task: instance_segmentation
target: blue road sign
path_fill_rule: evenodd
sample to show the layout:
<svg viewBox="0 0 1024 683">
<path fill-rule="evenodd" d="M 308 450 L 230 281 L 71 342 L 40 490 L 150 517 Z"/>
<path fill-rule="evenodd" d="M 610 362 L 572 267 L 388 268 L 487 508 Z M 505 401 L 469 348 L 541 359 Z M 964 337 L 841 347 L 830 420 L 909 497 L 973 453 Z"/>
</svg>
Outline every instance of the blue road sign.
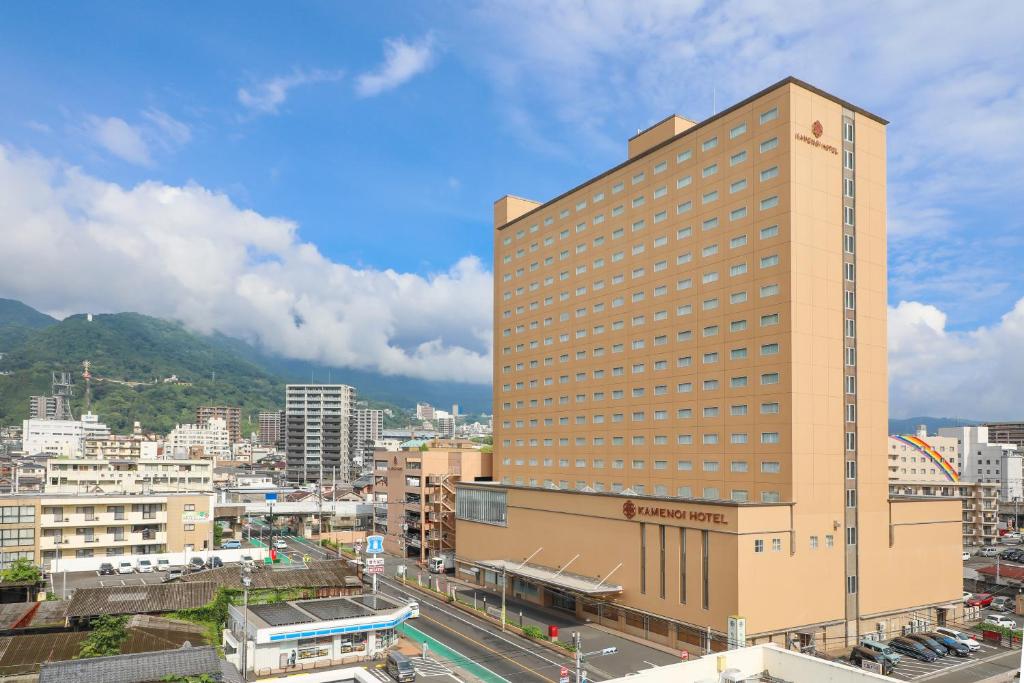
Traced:
<svg viewBox="0 0 1024 683">
<path fill-rule="evenodd" d="M 366 538 L 366 552 L 369 554 L 376 554 L 383 553 L 383 547 L 384 537 L 380 535 L 371 535 Z"/>
<path fill-rule="evenodd" d="M 277 502 L 277 492 L 266 492 L 265 495 L 265 502 Z"/>
</svg>

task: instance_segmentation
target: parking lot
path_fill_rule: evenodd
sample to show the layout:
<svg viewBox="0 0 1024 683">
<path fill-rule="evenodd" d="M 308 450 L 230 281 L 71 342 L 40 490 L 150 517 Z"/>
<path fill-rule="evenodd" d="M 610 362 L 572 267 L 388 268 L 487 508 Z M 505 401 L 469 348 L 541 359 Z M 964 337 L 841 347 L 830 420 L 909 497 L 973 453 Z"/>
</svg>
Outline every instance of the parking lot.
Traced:
<svg viewBox="0 0 1024 683">
<path fill-rule="evenodd" d="M 984 643 L 979 640 L 981 649 L 965 659 L 948 655 L 930 663 L 913 659 L 905 654 L 890 676 L 896 679 L 906 681 L 914 681 L 928 677 L 936 677 L 962 670 L 973 669 L 988 660 L 1019 652 L 1008 648 Z"/>
</svg>

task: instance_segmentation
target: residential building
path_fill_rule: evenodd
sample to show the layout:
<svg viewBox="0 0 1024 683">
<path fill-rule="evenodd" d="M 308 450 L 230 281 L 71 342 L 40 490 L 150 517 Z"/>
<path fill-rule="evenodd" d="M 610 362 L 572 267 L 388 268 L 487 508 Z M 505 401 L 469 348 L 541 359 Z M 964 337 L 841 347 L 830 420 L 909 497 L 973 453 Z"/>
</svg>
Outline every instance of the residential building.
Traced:
<svg viewBox="0 0 1024 683">
<path fill-rule="evenodd" d="M 352 413 L 350 428 L 351 451 L 355 464 L 360 467 L 366 462 L 370 462 L 375 444 L 383 438 L 383 410 L 373 409 L 354 409 Z"/>
<path fill-rule="evenodd" d="M 57 410 L 57 399 L 53 396 L 38 395 L 30 397 L 29 419 L 55 419 Z"/>
<path fill-rule="evenodd" d="M 17 558 L 24 557 L 51 570 L 57 570 L 61 559 L 98 557 L 183 551 L 187 547 L 200 550 L 210 547 L 213 494 L 109 495 L 39 494 L 0 495 L 0 534 L 3 538 L 0 565 L 6 567 Z"/>
<path fill-rule="evenodd" d="M 178 424 L 169 434 L 166 440 L 166 450 L 172 457 L 199 457 L 213 459 L 229 459 L 231 455 L 231 442 L 226 421 L 222 418 L 215 418 L 196 424 Z"/>
<path fill-rule="evenodd" d="M 377 452 L 374 470 L 388 472 L 382 486 L 374 487 L 374 497 L 387 502 L 387 516 L 385 540 L 385 550 L 390 553 L 426 559 L 443 551 L 454 551 L 456 547 L 455 530 L 455 484 L 461 481 L 469 482 L 492 479 L 492 455 L 473 448 L 455 447 L 439 442 L 420 450 L 420 445 L 396 452 Z"/>
<path fill-rule="evenodd" d="M 434 416 L 434 409 L 429 403 L 421 402 L 416 405 L 416 417 L 421 420 L 428 421 L 432 420 Z"/>
<path fill-rule="evenodd" d="M 961 503 L 957 499 L 889 497 L 887 452 L 886 121 L 815 87 L 789 77 L 699 123 L 673 115 L 630 139 L 627 161 L 544 203 L 506 196 L 494 206 L 494 483 L 458 483 L 458 564 L 481 583 L 508 581 L 514 593 L 670 646 L 722 647 L 731 616 L 742 615 L 747 642 L 814 643 L 833 649 L 923 618 L 939 624 L 961 616 Z M 926 582 L 907 567 L 928 567 Z"/>
<path fill-rule="evenodd" d="M 223 632 L 223 647 L 227 661 L 241 671 L 241 649 L 246 648 L 246 674 L 251 671 L 261 677 L 276 674 L 363 661 L 390 648 L 399 639 L 395 628 L 412 616 L 410 606 L 406 602 L 378 594 L 358 595 L 245 606 L 229 605 L 227 625 Z"/>
<path fill-rule="evenodd" d="M 989 436 L 994 442 L 1001 443 L 1010 443 L 1015 445 L 1020 450 L 1024 450 L 1024 422 L 991 422 L 984 425 L 987 429 Z"/>
<path fill-rule="evenodd" d="M 164 442 L 151 434 L 142 434 L 140 429 L 136 429 L 131 435 L 111 435 L 100 437 L 90 437 L 83 440 L 83 457 L 91 459 L 101 458 L 116 459 L 155 459 L 164 455 Z"/>
<path fill-rule="evenodd" d="M 962 466 L 960 441 L 956 437 L 942 436 L 928 436 L 926 427 L 921 425 L 913 435 L 890 435 L 888 439 L 889 467 L 889 481 L 933 483 L 960 482 Z"/>
<path fill-rule="evenodd" d="M 241 429 L 241 408 L 233 406 L 201 406 L 196 409 L 196 423 L 201 425 L 208 422 L 212 419 L 217 418 L 224 420 L 229 436 L 230 442 L 234 443 L 242 440 Z"/>
<path fill-rule="evenodd" d="M 957 499 L 962 505 L 962 544 L 964 548 L 996 544 L 999 538 L 998 521 L 1000 485 L 993 483 L 954 481 L 943 481 L 890 478 L 890 496 L 926 498 L 931 496 Z"/>
<path fill-rule="evenodd" d="M 961 479 L 968 482 L 998 483 L 1000 487 L 1000 499 L 1005 502 L 1019 501 L 1024 499 L 1024 468 L 1022 468 L 1022 453 L 1014 443 L 990 443 L 988 426 L 966 426 L 939 428 L 939 437 L 957 440 L 960 445 L 961 457 Z"/>
<path fill-rule="evenodd" d="M 277 448 L 281 448 L 283 444 L 283 438 L 282 427 L 284 419 L 284 411 L 260 411 L 258 415 L 259 427 L 258 439 L 260 444 L 264 446 L 271 446 Z"/>
<path fill-rule="evenodd" d="M 152 459 L 133 458 L 129 459 L 84 459 L 49 459 L 46 464 L 45 489 L 47 494 L 113 493 L 140 494 L 163 492 L 213 492 L 213 460 Z"/>
<path fill-rule="evenodd" d="M 449 414 L 443 411 L 435 411 L 435 416 L 433 421 L 437 434 L 441 438 L 452 438 L 455 434 L 455 418 Z"/>
<path fill-rule="evenodd" d="M 105 437 L 110 435 L 110 430 L 105 424 L 101 423 L 95 414 L 87 413 L 77 420 L 31 419 L 23 421 L 22 434 L 22 449 L 30 455 L 47 454 L 66 457 L 76 457 L 83 453 L 83 441 L 88 438 Z"/>
<path fill-rule="evenodd" d="M 343 476 L 351 466 L 350 441 L 349 428 L 355 393 L 354 387 L 338 384 L 289 384 L 286 388 L 286 418 L 285 444 L 288 481 L 298 483 L 319 482 L 321 476 L 328 482 L 332 476 Z"/>
</svg>

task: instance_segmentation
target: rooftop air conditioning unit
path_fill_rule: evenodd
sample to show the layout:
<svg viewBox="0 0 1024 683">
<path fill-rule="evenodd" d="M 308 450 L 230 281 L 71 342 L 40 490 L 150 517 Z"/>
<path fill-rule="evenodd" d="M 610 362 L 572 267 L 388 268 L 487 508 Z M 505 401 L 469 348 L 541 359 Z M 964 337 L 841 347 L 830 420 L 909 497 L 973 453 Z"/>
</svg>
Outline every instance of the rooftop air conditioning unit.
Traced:
<svg viewBox="0 0 1024 683">
<path fill-rule="evenodd" d="M 749 678 L 739 668 L 729 668 L 721 672 L 720 677 L 720 683 L 741 683 Z"/>
</svg>

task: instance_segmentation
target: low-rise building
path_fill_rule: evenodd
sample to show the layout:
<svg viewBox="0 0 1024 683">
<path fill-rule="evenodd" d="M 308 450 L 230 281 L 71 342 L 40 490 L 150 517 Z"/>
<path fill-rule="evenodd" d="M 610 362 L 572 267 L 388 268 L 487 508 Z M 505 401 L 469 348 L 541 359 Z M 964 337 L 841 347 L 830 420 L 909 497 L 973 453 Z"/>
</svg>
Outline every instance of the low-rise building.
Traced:
<svg viewBox="0 0 1024 683">
<path fill-rule="evenodd" d="M 0 569 L 21 557 L 58 571 L 60 561 L 66 559 L 181 552 L 188 548 L 198 550 L 209 548 L 212 542 L 212 494 L 167 494 L 159 495 L 90 495 L 16 494 L 0 496 Z"/>
<path fill-rule="evenodd" d="M 165 492 L 213 492 L 213 462 L 209 460 L 161 459 L 114 459 L 98 458 L 94 459 L 48 459 L 46 465 L 45 489 L 48 494 L 111 493 L 139 494 Z"/>
<path fill-rule="evenodd" d="M 405 556 L 417 556 L 424 561 L 430 556 L 455 549 L 455 483 L 462 481 L 471 482 L 490 478 L 492 474 L 492 454 L 468 448 L 449 448 L 439 444 L 420 451 L 419 447 L 392 453 L 377 453 L 383 460 L 375 462 L 375 472 L 386 466 L 386 483 L 373 491 L 375 500 L 381 498 L 387 502 L 387 518 L 384 548 L 389 552 Z"/>
<path fill-rule="evenodd" d="M 100 422 L 97 415 L 88 412 L 78 420 L 30 419 L 23 421 L 22 434 L 22 448 L 28 455 L 43 454 L 68 457 L 80 456 L 83 451 L 83 441 L 88 438 L 105 437 L 111 435 L 108 426 Z"/>
<path fill-rule="evenodd" d="M 898 481 L 890 480 L 890 495 L 894 497 L 919 498 L 935 497 L 960 499 L 962 503 L 963 547 L 994 545 L 998 540 L 999 485 L 994 483 L 972 482 L 928 482 Z"/>
<path fill-rule="evenodd" d="M 413 611 L 408 604 L 386 596 L 376 594 L 283 602 L 247 607 L 229 605 L 227 627 L 223 632 L 223 647 L 227 661 L 241 671 L 241 650 L 244 642 L 246 649 L 246 669 L 260 677 L 305 669 L 339 665 L 368 659 L 392 646 L 397 640 L 396 627 L 409 619 Z"/>
</svg>

